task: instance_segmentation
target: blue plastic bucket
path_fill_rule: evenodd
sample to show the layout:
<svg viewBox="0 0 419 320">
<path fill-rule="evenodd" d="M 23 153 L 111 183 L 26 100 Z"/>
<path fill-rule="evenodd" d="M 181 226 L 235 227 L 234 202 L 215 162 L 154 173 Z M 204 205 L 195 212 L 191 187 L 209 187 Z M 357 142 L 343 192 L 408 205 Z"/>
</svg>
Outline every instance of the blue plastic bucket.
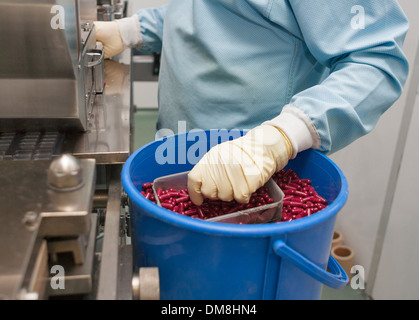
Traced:
<svg viewBox="0 0 419 320">
<path fill-rule="evenodd" d="M 330 204 L 327 208 L 309 217 L 290 222 L 258 225 L 237 225 L 202 221 L 182 216 L 157 206 L 141 196 L 140 191 L 143 183 L 151 182 L 158 177 L 191 170 L 195 162 L 182 154 L 188 151 L 197 151 L 196 134 L 188 133 L 167 138 L 147 144 L 130 157 L 124 166 L 122 174 L 122 182 L 129 199 L 132 224 L 132 238 L 134 262 L 135 267 L 158 267 L 160 278 L 160 297 L 164 300 L 230 300 L 319 299 L 324 284 L 336 289 L 342 289 L 348 282 L 348 275 L 330 254 L 330 250 L 337 214 L 346 202 L 348 194 L 347 181 L 340 169 L 327 157 L 313 150 L 306 151 L 290 162 L 287 168 L 293 168 L 301 178 L 311 179 L 314 187 Z M 156 155 L 164 145 L 176 146 L 176 163 L 159 164 L 156 160 Z M 206 131 L 208 150 L 215 143 L 210 138 L 211 131 Z M 230 139 L 225 134 L 215 144 Z"/>
</svg>

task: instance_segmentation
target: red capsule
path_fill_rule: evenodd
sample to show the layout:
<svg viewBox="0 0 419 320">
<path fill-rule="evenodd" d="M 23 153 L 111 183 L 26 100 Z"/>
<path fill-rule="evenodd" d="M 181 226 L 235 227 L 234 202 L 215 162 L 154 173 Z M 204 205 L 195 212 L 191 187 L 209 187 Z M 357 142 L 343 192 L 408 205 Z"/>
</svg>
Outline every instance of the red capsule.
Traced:
<svg viewBox="0 0 419 320">
<path fill-rule="evenodd" d="M 298 197 L 294 196 L 291 201 L 298 202 L 303 202 L 303 198 L 302 197 Z"/>
<path fill-rule="evenodd" d="M 327 200 L 319 195 L 317 194 L 314 196 L 319 199 L 319 200 L 322 204 L 326 204 L 327 202 Z"/>
<path fill-rule="evenodd" d="M 189 196 L 184 196 L 186 197 L 181 197 L 176 199 L 175 201 L 176 203 L 187 202 L 189 200 Z"/>
<path fill-rule="evenodd" d="M 282 203 L 285 205 L 289 205 L 293 207 L 303 207 L 303 203 L 302 202 L 286 201 Z"/>
<path fill-rule="evenodd" d="M 197 209 L 193 209 L 185 211 L 184 210 L 184 215 L 189 216 L 190 216 L 194 215 L 198 213 Z"/>
<path fill-rule="evenodd" d="M 263 197 L 258 197 L 257 200 L 257 202 L 264 203 L 265 203 L 265 198 Z"/>
<path fill-rule="evenodd" d="M 174 207 L 174 205 L 169 203 L 163 203 L 160 205 L 164 208 L 169 209 L 167 210 L 172 210 Z"/>
<path fill-rule="evenodd" d="M 311 208 L 315 205 L 311 202 L 307 202 L 305 203 L 304 203 L 303 207 L 306 209 Z"/>
<path fill-rule="evenodd" d="M 159 200 L 162 202 L 163 201 L 171 198 L 171 195 L 168 193 L 164 194 L 162 194 L 159 198 Z"/>
<path fill-rule="evenodd" d="M 295 218 L 295 220 L 297 220 L 305 217 L 307 216 L 303 213 L 298 214 Z"/>
<path fill-rule="evenodd" d="M 178 208 L 178 213 L 179 213 L 183 214 L 184 210 L 184 203 L 179 203 Z"/>
<path fill-rule="evenodd" d="M 267 192 L 264 188 L 260 188 L 262 189 L 257 190 L 258 195 L 263 195 L 267 193 Z"/>
<path fill-rule="evenodd" d="M 303 198 L 308 196 L 309 195 L 305 192 L 297 190 L 298 191 L 295 191 L 294 195 L 298 196 L 303 197 Z"/>
<path fill-rule="evenodd" d="M 153 183 L 144 183 L 142 186 L 143 189 L 148 189 L 153 187 Z"/>
<path fill-rule="evenodd" d="M 205 217 L 205 215 L 202 209 L 200 208 L 197 209 L 198 212 L 198 216 L 202 219 L 206 218 Z"/>
<path fill-rule="evenodd" d="M 297 188 L 288 184 L 286 184 L 283 189 L 288 190 L 295 190 L 293 191 L 297 190 Z"/>
<path fill-rule="evenodd" d="M 297 190 L 301 189 L 301 186 L 297 184 L 291 182 L 290 185 L 290 186 L 295 188 Z"/>
<path fill-rule="evenodd" d="M 304 210 L 301 208 L 293 208 L 292 210 L 291 208 L 291 213 L 294 214 L 299 214 L 303 212 Z"/>
<path fill-rule="evenodd" d="M 180 192 L 176 191 L 169 191 L 168 194 L 169 195 L 172 197 L 176 197 L 176 198 L 180 196 Z"/>
</svg>

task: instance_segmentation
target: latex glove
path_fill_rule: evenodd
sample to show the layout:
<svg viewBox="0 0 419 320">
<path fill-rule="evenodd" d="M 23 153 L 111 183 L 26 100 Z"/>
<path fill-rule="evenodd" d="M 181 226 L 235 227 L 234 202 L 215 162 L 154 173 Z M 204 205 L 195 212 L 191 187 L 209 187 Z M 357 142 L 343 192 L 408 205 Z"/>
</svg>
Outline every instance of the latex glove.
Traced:
<svg viewBox="0 0 419 320">
<path fill-rule="evenodd" d="M 104 48 L 104 56 L 106 59 L 117 55 L 124 51 L 125 47 L 120 34 L 120 30 L 117 21 L 95 21 L 96 31 L 96 36 L 97 40 L 103 44 Z"/>
<path fill-rule="evenodd" d="M 104 67 L 106 86 L 105 95 L 111 96 L 121 94 L 126 90 L 130 91 L 129 90 L 130 83 L 128 75 L 129 65 L 122 64 L 117 62 L 113 60 L 106 60 L 104 63 Z"/>
<path fill-rule="evenodd" d="M 192 170 L 189 174 L 188 179 L 188 189 L 192 202 L 196 205 L 201 205 L 205 197 L 212 199 L 219 199 L 225 201 L 231 201 L 234 199 L 240 203 L 248 203 L 252 194 L 269 180 L 274 173 L 284 168 L 293 154 L 293 148 L 291 142 L 282 130 L 270 125 L 261 125 L 250 131 L 243 137 L 238 139 L 220 144 L 211 149 Z"/>
<path fill-rule="evenodd" d="M 113 57 L 119 54 L 127 48 L 138 47 L 142 44 L 141 28 L 138 16 L 134 14 L 134 16 L 113 21 L 97 21 L 94 23 L 96 28 L 96 39 L 104 45 L 104 55 L 105 59 Z"/>
</svg>

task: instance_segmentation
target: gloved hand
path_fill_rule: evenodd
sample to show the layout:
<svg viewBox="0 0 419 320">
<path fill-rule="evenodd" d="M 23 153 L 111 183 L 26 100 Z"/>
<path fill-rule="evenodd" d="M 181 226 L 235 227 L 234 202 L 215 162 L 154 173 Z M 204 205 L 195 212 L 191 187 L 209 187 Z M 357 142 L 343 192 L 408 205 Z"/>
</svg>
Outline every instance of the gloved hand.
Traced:
<svg viewBox="0 0 419 320">
<path fill-rule="evenodd" d="M 134 16 L 113 21 L 95 21 L 96 33 L 96 39 L 104 45 L 104 55 L 105 59 L 110 58 L 119 54 L 127 48 L 131 48 L 135 46 L 140 46 L 142 42 L 141 28 L 138 16 L 134 14 Z"/>
<path fill-rule="evenodd" d="M 273 126 L 264 124 L 255 128 L 247 133 L 245 136 L 238 139 L 220 144 L 211 149 L 192 170 L 189 174 L 188 179 L 188 189 L 192 202 L 196 205 L 201 205 L 205 197 L 212 199 L 219 199 L 225 201 L 231 201 L 234 199 L 240 203 L 248 203 L 252 194 L 269 180 L 274 173 L 284 168 L 293 154 L 293 148 L 289 139 L 283 131 Z"/>
<path fill-rule="evenodd" d="M 121 63 L 119 63 L 113 60 L 106 60 L 104 63 L 104 68 L 106 84 L 106 89 L 105 94 L 109 96 L 118 95 L 122 94 L 126 89 L 129 92 L 130 83 L 128 74 L 129 66 Z"/>
<path fill-rule="evenodd" d="M 105 59 L 115 56 L 125 50 L 125 47 L 122 39 L 120 33 L 119 24 L 115 21 L 95 21 L 96 31 L 96 36 L 97 40 L 103 44 L 104 48 L 104 55 Z"/>
</svg>

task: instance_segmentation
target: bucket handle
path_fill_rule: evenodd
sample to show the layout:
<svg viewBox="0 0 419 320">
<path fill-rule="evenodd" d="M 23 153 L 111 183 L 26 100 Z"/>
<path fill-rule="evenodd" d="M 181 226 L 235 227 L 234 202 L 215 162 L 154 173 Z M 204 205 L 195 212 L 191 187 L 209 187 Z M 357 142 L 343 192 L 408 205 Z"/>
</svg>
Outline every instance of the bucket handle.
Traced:
<svg viewBox="0 0 419 320">
<path fill-rule="evenodd" d="M 273 243 L 273 249 L 276 254 L 281 257 L 287 260 L 309 275 L 315 279 L 328 286 L 335 289 L 341 289 L 345 287 L 349 280 L 348 276 L 344 270 L 332 255 L 330 255 L 328 263 L 328 267 L 331 272 L 329 272 L 321 268 L 288 246 L 283 240 L 278 240 Z"/>
</svg>

